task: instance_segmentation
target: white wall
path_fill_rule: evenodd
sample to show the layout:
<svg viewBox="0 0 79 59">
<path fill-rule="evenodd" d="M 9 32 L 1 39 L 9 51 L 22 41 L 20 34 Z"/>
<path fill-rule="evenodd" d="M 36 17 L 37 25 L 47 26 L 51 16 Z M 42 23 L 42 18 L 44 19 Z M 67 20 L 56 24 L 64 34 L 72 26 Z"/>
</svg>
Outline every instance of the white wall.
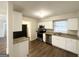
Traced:
<svg viewBox="0 0 79 59">
<path fill-rule="evenodd" d="M 7 21 L 6 16 L 7 15 L 3 16 L 5 15 L 1 16 L 0 17 L 0 37 L 4 37 L 6 33 L 5 30 L 6 32 L 6 19 Z"/>
<path fill-rule="evenodd" d="M 5 33 L 3 32 L 5 31 L 4 28 L 4 23 L 6 23 L 7 10 L 7 2 L 3 1 L 0 1 L 0 37 L 4 37 Z"/>
<path fill-rule="evenodd" d="M 3 32 L 3 22 L 1 18 L 0 20 L 0 37 L 4 37 Z"/>
<path fill-rule="evenodd" d="M 23 19 L 22 24 L 27 24 L 27 32 L 28 38 L 29 36 L 31 40 L 31 22 L 24 20 Z"/>
<path fill-rule="evenodd" d="M 66 19 L 71 18 L 78 17 L 78 12 L 75 12 L 71 13 L 63 14 L 61 15 L 53 16 L 43 19 L 40 20 L 40 23 L 42 21 L 46 21 L 55 20 Z"/>
<path fill-rule="evenodd" d="M 37 37 L 37 33 L 36 33 L 38 26 L 38 20 L 37 19 L 27 18 L 29 17 L 24 17 L 23 20 L 23 24 L 27 24 L 28 28 L 28 32 L 30 33 L 28 33 L 30 37 L 30 41 L 35 40 Z"/>
<path fill-rule="evenodd" d="M 6 27 L 7 13 L 8 10 L 7 10 L 8 7 L 7 7 L 8 6 L 8 2 L 7 1 L 0 1 L 0 37 L 5 37 L 6 32 L 5 31 L 6 28 L 5 27 Z M 7 47 L 7 45 L 3 45 Z M 6 44 L 6 42 L 4 44 Z M 6 38 L 5 39 L 6 39 Z M 6 41 L 6 40 L 5 41 Z"/>
<path fill-rule="evenodd" d="M 7 1 L 0 1 L 0 15 L 6 15 L 7 13 Z"/>
</svg>

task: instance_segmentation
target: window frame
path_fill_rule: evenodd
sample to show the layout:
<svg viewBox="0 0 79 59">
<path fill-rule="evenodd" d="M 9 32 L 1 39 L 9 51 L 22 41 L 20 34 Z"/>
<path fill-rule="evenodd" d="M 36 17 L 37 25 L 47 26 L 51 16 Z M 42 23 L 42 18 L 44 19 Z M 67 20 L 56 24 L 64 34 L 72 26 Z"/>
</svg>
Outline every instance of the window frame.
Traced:
<svg viewBox="0 0 79 59">
<path fill-rule="evenodd" d="M 68 23 L 68 19 L 61 19 L 57 20 L 53 20 L 53 31 L 56 32 L 54 31 L 55 29 L 55 24 L 54 23 L 60 21 L 67 21 Z M 67 29 L 67 32 L 57 32 L 60 33 L 67 33 L 68 31 Z M 68 30 L 68 25 L 67 28 Z"/>
</svg>

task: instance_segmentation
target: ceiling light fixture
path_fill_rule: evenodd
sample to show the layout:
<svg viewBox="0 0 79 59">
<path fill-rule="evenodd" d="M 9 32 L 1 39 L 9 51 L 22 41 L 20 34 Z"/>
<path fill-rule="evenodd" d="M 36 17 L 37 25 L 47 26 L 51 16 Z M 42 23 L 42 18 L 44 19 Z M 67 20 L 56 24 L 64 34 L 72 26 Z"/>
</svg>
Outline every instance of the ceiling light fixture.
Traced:
<svg viewBox="0 0 79 59">
<path fill-rule="evenodd" d="M 49 15 L 51 13 L 45 10 L 41 10 L 36 12 L 35 11 L 34 15 L 40 17 L 40 18 L 44 18 L 44 17 Z"/>
</svg>

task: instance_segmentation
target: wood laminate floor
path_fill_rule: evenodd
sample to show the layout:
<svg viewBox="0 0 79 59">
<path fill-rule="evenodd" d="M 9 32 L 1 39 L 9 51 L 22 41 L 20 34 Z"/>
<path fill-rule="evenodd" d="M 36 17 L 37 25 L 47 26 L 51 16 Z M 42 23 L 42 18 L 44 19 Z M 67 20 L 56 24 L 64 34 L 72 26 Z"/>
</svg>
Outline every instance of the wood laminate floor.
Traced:
<svg viewBox="0 0 79 59">
<path fill-rule="evenodd" d="M 77 57 L 77 55 L 72 53 L 59 48 L 53 46 L 45 43 L 38 40 L 33 40 L 35 41 L 32 41 L 28 44 L 30 44 L 29 49 L 29 57 Z"/>
<path fill-rule="evenodd" d="M 6 39 L 4 38 L 0 38 L 0 57 L 2 55 L 6 55 Z"/>
</svg>

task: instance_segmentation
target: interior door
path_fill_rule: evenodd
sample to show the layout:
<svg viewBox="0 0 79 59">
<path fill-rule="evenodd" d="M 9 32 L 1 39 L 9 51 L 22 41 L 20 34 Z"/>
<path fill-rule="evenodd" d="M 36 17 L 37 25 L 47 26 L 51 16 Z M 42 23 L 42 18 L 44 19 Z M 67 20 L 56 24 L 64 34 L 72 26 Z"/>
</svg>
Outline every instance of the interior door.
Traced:
<svg viewBox="0 0 79 59">
<path fill-rule="evenodd" d="M 24 36 L 27 37 L 27 25 L 22 25 L 22 31 Z"/>
</svg>

